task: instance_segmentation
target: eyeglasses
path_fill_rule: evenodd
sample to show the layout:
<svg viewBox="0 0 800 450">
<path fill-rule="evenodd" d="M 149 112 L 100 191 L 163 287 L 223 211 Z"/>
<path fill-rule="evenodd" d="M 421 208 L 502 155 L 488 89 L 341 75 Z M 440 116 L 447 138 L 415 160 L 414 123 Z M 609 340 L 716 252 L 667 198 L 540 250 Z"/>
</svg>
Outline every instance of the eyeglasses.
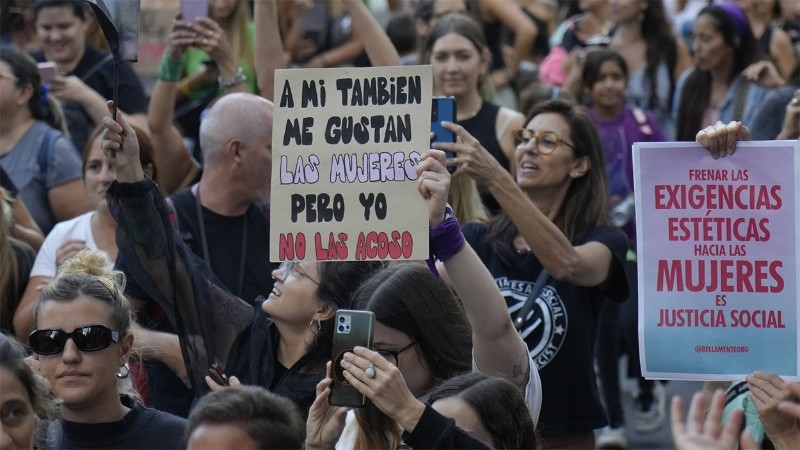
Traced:
<svg viewBox="0 0 800 450">
<path fill-rule="evenodd" d="M 376 350 L 380 355 L 396 366 L 398 366 L 399 359 L 399 355 L 403 352 L 411 348 L 418 343 L 414 341 L 398 350 L 380 349 Z"/>
<path fill-rule="evenodd" d="M 545 131 L 537 133 L 529 129 L 518 129 L 512 131 L 512 137 L 515 146 L 528 145 L 532 139 L 537 145 L 537 150 L 542 154 L 546 155 L 552 153 L 562 144 L 574 150 L 575 148 L 572 144 L 566 143 L 561 136 L 554 132 L 550 131 Z"/>
<path fill-rule="evenodd" d="M 32 350 L 39 355 L 53 355 L 61 353 L 65 346 L 67 340 L 71 338 L 78 349 L 87 352 L 99 351 L 108 347 L 113 343 L 118 343 L 120 339 L 120 331 L 116 330 L 112 330 L 102 325 L 90 325 L 88 326 L 80 327 L 69 333 L 59 329 L 47 329 L 37 330 L 31 333 L 28 338 L 29 344 Z"/>
<path fill-rule="evenodd" d="M 320 283 L 304 272 L 299 262 L 295 261 L 284 261 L 279 265 L 279 270 L 287 274 L 291 273 L 299 276 L 307 278 L 319 287 Z"/>
<path fill-rule="evenodd" d="M 16 83 L 19 82 L 19 79 L 15 76 L 13 74 L 1 71 L 0 72 L 0 78 L 5 78 L 11 80 Z"/>
</svg>

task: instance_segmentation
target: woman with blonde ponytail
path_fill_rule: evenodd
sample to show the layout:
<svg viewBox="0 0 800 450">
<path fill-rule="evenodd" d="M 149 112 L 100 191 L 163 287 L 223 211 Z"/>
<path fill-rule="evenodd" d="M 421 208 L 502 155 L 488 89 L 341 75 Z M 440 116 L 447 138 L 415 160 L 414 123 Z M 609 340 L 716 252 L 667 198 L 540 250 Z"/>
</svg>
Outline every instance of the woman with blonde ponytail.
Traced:
<svg viewBox="0 0 800 450">
<path fill-rule="evenodd" d="M 109 268 L 108 256 L 102 251 L 82 251 L 62 265 L 55 279 L 44 288 L 36 304 L 34 315 L 34 330 L 27 339 L 42 372 L 51 384 L 53 393 L 61 400 L 61 418 L 47 424 L 47 441 L 44 448 L 182 448 L 185 419 L 141 406 L 122 385 L 129 374 L 128 363 L 135 339 L 131 330 L 132 314 L 130 302 L 124 293 L 125 275 Z"/>
</svg>

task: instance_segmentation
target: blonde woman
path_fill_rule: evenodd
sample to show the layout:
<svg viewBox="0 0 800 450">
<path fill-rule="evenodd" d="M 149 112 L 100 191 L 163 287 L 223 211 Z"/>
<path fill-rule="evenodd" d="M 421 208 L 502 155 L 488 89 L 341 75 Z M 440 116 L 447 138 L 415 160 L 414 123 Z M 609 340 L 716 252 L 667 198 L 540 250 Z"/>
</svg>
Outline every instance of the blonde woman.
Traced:
<svg viewBox="0 0 800 450">
<path fill-rule="evenodd" d="M 121 380 L 127 377 L 130 371 L 128 364 L 134 342 L 131 305 L 124 293 L 125 274 L 110 269 L 107 254 L 97 251 L 83 251 L 64 264 L 56 278 L 45 287 L 36 304 L 34 319 L 35 330 L 27 338 L 41 371 L 51 384 L 53 393 L 61 399 L 60 418 L 47 424 L 47 441 L 44 448 L 185 448 L 183 438 L 186 421 L 176 416 L 142 406 L 121 387 Z"/>
</svg>

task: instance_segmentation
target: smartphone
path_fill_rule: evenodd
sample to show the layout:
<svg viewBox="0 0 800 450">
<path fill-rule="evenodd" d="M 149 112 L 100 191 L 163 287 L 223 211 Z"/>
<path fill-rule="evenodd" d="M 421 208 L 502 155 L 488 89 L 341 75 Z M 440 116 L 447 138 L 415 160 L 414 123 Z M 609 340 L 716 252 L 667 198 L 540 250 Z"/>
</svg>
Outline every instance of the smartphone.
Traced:
<svg viewBox="0 0 800 450">
<path fill-rule="evenodd" d="M 208 17 L 208 0 L 181 0 L 181 10 L 182 20 L 189 21 L 194 21 L 198 17 Z"/>
<path fill-rule="evenodd" d="M 455 123 L 456 119 L 456 105 L 455 98 L 451 96 L 433 96 L 432 101 L 431 128 L 432 135 L 431 142 L 456 142 L 456 134 L 442 127 L 441 121 L 447 121 Z M 446 158 L 454 158 L 456 153 L 447 151 Z M 456 167 L 452 166 L 446 167 L 450 173 L 455 171 Z"/>
<path fill-rule="evenodd" d="M 50 83 L 54 80 L 58 73 L 56 63 L 49 61 L 41 62 L 37 64 L 41 79 L 41 83 Z"/>
<path fill-rule="evenodd" d="M 366 403 L 366 398 L 348 382 L 344 376 L 341 364 L 345 352 L 352 352 L 355 346 L 371 348 L 372 344 L 374 328 L 374 313 L 367 311 L 339 309 L 336 314 L 334 320 L 334 330 L 332 350 L 332 364 L 331 375 L 333 382 L 329 399 L 329 403 L 336 406 L 363 407 Z"/>
<path fill-rule="evenodd" d="M 221 364 L 215 361 L 209 369 L 209 375 L 215 383 L 222 386 L 226 386 L 230 385 L 228 377 L 224 372 L 224 370 Z"/>
</svg>

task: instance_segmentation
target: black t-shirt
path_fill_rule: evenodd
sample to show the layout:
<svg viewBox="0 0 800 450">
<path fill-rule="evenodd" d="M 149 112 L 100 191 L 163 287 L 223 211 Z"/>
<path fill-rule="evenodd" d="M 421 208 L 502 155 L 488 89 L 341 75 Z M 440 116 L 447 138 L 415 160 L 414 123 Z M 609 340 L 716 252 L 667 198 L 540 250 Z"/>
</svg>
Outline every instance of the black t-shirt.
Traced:
<svg viewBox="0 0 800 450">
<path fill-rule="evenodd" d="M 59 447 L 64 449 L 81 448 L 134 449 L 185 449 L 184 437 L 187 421 L 176 416 L 153 409 L 143 407 L 137 403 L 133 405 L 131 410 L 119 421 L 113 422 L 88 424 L 65 421 L 61 421 L 63 433 Z"/>
<path fill-rule="evenodd" d="M 274 282 L 270 274 L 278 265 L 269 262 L 269 211 L 265 208 L 252 204 L 244 215 L 236 217 L 221 216 L 203 207 L 202 212 L 210 259 L 208 263 L 212 271 L 228 290 L 243 300 L 253 303 L 259 295 L 268 295 L 272 290 Z M 204 259 L 201 233 L 197 213 L 196 198 L 190 188 L 174 193 L 170 198 L 175 208 L 180 235 L 189 248 L 200 257 Z M 247 224 L 247 241 L 245 245 L 245 261 L 242 288 L 239 293 L 239 281 L 243 243 L 243 233 L 245 220 Z"/>
<path fill-rule="evenodd" d="M 83 57 L 73 71 L 66 76 L 74 75 L 81 79 L 85 84 L 106 99 L 112 99 L 114 83 L 114 62 L 109 53 L 87 45 Z M 148 100 L 142 83 L 128 62 L 123 62 L 119 65 L 118 78 L 118 108 L 128 114 L 147 113 Z M 64 111 L 71 138 L 78 152 L 82 153 L 85 149 L 88 138 L 95 126 L 87 112 L 78 103 L 68 102 L 62 102 L 62 107 Z M 30 53 L 39 62 L 47 61 L 42 50 Z"/>
<path fill-rule="evenodd" d="M 524 323 L 522 334 L 541 377 L 543 397 L 541 413 L 538 428 L 543 437 L 589 431 L 606 425 L 606 416 L 598 395 L 593 366 L 593 354 L 598 314 L 602 302 L 607 298 L 620 302 L 627 298 L 628 289 L 622 268 L 628 247 L 625 235 L 616 228 L 599 227 L 590 231 L 578 244 L 596 241 L 606 245 L 611 251 L 620 270 L 612 270 L 612 277 L 604 283 L 604 288 L 587 288 L 550 278 L 539 295 L 531 314 Z M 508 305 L 509 311 L 514 318 L 525 302 L 542 268 L 541 264 L 532 252 L 517 255 L 511 263 L 504 262 L 494 249 L 486 225 L 470 222 L 462 227 L 465 237 L 492 274 Z"/>
</svg>

